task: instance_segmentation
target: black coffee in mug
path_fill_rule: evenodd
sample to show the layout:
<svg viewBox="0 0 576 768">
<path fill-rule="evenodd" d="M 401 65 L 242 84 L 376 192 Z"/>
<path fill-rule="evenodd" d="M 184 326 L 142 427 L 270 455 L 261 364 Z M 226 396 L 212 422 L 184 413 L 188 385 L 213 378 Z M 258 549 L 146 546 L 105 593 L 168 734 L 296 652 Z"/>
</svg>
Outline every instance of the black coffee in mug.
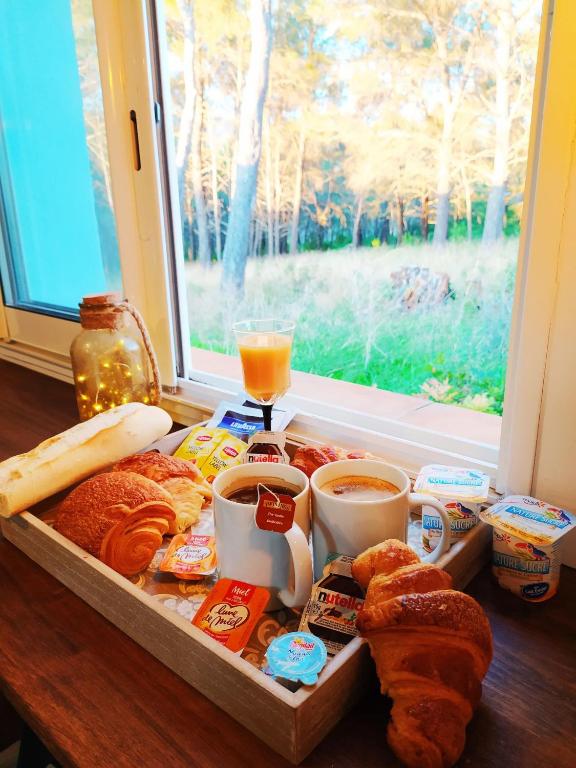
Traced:
<svg viewBox="0 0 576 768">
<path fill-rule="evenodd" d="M 283 484 L 281 485 L 276 482 L 268 482 L 265 480 L 253 480 L 241 486 L 227 490 L 222 495 L 230 501 L 242 504 L 257 505 L 259 492 L 262 493 L 269 491 L 278 495 L 287 495 L 294 499 L 301 492 L 300 488 Z"/>
</svg>

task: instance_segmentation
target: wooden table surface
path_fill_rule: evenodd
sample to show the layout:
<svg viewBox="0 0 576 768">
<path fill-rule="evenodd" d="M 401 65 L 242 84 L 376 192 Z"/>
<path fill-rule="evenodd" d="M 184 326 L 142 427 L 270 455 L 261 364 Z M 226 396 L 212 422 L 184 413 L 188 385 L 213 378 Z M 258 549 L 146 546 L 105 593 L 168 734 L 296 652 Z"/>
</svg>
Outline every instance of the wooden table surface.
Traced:
<svg viewBox="0 0 576 768">
<path fill-rule="evenodd" d="M 244 767 L 285 766 L 289 764 L 179 678 L 6 541 L 0 539 L 0 691 L 64 766 L 95 768 Z M 496 587 L 487 568 L 471 583 L 469 592 L 481 602 L 490 618 L 495 640 L 495 658 L 485 680 L 483 701 L 468 729 L 466 749 L 458 765 L 475 768 L 572 768 L 576 763 L 576 571 L 563 568 L 560 594 L 548 603 L 531 606 Z M 76 422 L 75 404 L 71 386 L 0 361 L 0 459 L 33 447 L 38 442 Z M 302 764 L 311 768 L 399 767 L 385 743 L 387 703 L 375 693 L 370 693 Z"/>
</svg>

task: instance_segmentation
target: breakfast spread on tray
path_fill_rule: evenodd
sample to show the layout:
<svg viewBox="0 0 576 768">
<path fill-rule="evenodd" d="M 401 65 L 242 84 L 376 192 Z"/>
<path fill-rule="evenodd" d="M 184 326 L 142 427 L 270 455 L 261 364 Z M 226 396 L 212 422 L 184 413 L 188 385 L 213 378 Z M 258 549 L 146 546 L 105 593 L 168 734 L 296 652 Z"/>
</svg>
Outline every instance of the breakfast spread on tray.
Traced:
<svg viewBox="0 0 576 768">
<path fill-rule="evenodd" d="M 465 730 L 481 697 L 481 685 L 492 658 L 492 637 L 486 614 L 474 599 L 452 588 L 452 577 L 443 569 L 452 543 L 465 543 L 481 519 L 493 526 L 493 569 L 501 586 L 534 603 L 554 596 L 559 576 L 558 540 L 575 525 L 567 512 L 529 497 L 509 497 L 487 509 L 489 476 L 473 469 L 435 465 L 423 466 L 414 486 L 404 471 L 363 450 L 348 450 L 332 445 L 293 445 L 284 431 L 291 412 L 272 413 L 272 405 L 288 389 L 292 324 L 259 321 L 236 328 L 247 390 L 257 403 L 224 403 L 208 424 L 197 425 L 176 441 L 176 435 L 164 438 L 173 422 L 160 408 L 134 403 L 113 408 L 0 465 L 0 513 L 7 517 L 67 488 L 51 508 L 37 513 L 62 536 L 122 575 L 182 618 L 190 635 L 220 654 L 236 654 L 249 661 L 262 677 L 293 691 L 321 686 L 353 640 L 359 649 L 361 636 L 368 643 L 383 693 L 393 701 L 386 737 L 392 750 L 408 768 L 447 768 L 454 765 L 464 750 Z M 421 512 L 421 520 L 411 520 L 410 511 Z"/>
</svg>

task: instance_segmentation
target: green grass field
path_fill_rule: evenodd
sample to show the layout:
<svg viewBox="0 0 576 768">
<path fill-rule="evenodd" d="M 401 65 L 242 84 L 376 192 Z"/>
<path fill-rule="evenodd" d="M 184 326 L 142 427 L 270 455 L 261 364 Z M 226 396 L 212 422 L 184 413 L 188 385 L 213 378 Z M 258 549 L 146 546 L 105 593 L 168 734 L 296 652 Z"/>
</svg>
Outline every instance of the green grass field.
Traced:
<svg viewBox="0 0 576 768">
<path fill-rule="evenodd" d="M 245 296 L 241 302 L 227 300 L 220 292 L 220 265 L 205 270 L 195 264 L 186 265 L 191 329 L 190 341 L 193 346 L 236 355 L 235 343 L 230 329 L 234 320 L 258 317 L 290 318 L 297 322 L 292 365 L 298 370 L 403 393 L 424 395 L 440 402 L 454 403 L 492 413 L 501 413 L 518 241 L 512 238 L 485 248 L 478 242 L 449 243 L 443 250 L 429 245 L 410 245 L 397 248 L 379 247 L 308 253 L 271 259 L 252 260 L 247 267 Z M 410 265 L 427 266 L 436 272 L 447 272 L 454 295 L 438 306 L 405 310 L 394 292 L 389 274 L 401 267 Z"/>
</svg>

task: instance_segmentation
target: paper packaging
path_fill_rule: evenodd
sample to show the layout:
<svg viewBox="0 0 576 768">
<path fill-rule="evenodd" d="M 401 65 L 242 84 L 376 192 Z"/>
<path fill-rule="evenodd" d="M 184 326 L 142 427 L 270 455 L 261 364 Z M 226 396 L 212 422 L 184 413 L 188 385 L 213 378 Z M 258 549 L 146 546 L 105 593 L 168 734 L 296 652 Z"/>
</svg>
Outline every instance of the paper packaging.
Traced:
<svg viewBox="0 0 576 768">
<path fill-rule="evenodd" d="M 493 545 L 492 568 L 500 586 L 530 602 L 542 602 L 554 596 L 558 588 L 561 562 L 560 539 L 576 526 L 576 519 L 566 511 L 531 497 L 519 496 L 509 496 L 479 514 L 481 519 L 493 526 Z"/>
<path fill-rule="evenodd" d="M 327 663 L 327 651 L 325 645 L 320 639 L 309 633 L 301 632 L 293 632 L 278 636 L 272 640 L 266 652 L 269 672 L 272 676 L 294 682 L 301 682 L 306 685 L 314 685 L 318 680 L 318 675 Z"/>
<path fill-rule="evenodd" d="M 289 464 L 290 460 L 288 455 L 285 450 L 286 436 L 285 432 L 272 432 L 260 431 L 250 436 L 248 440 L 248 448 L 244 456 L 244 463 L 254 463 L 265 462 Z"/>
<path fill-rule="evenodd" d="M 174 455 L 179 458 L 194 461 L 200 469 L 203 464 L 216 448 L 224 439 L 228 433 L 223 429 L 204 426 L 199 426 L 192 430 L 178 448 Z"/>
<path fill-rule="evenodd" d="M 246 441 L 252 435 L 264 429 L 264 421 L 261 406 L 254 404 L 244 404 L 229 402 L 221 402 L 208 423 L 208 427 L 222 427 L 228 432 Z M 293 417 L 294 413 L 275 406 L 272 413 L 272 429 L 279 432 L 283 431 Z"/>
<path fill-rule="evenodd" d="M 416 480 L 414 487 L 414 492 L 434 496 L 444 504 L 449 514 L 451 525 L 450 545 L 464 537 L 468 531 L 477 524 L 481 507 L 488 500 L 489 484 L 489 476 L 479 471 L 441 465 L 427 465 L 422 468 Z M 432 507 L 424 506 L 422 518 L 422 541 L 424 549 L 429 552 L 435 549 L 440 539 L 442 528 L 440 516 Z"/>
<path fill-rule="evenodd" d="M 224 578 L 217 582 L 194 617 L 192 623 L 213 638 L 234 652 L 238 652 L 242 650 L 248 641 L 258 619 L 263 612 L 269 600 L 269 592 L 262 587 L 254 586 L 244 582 Z"/>
<path fill-rule="evenodd" d="M 201 472 L 209 483 L 212 483 L 216 476 L 218 474 L 224 470 L 242 463 L 244 454 L 247 447 L 243 441 L 232 435 L 226 434 L 224 438 L 220 441 L 212 453 L 205 459 L 200 468 Z"/>
<path fill-rule="evenodd" d="M 303 612 L 299 627 L 300 631 L 312 633 L 322 639 L 329 655 L 334 655 L 359 634 L 356 625 L 356 617 L 364 602 L 363 591 L 351 575 L 351 566 L 355 558 L 332 553 L 328 557 L 321 579 L 313 585 L 311 596 Z"/>
<path fill-rule="evenodd" d="M 215 571 L 216 565 L 215 542 L 214 537 L 189 533 L 175 535 L 172 540 L 160 565 L 160 571 L 172 573 L 181 579 L 192 580 L 198 580 L 210 575 Z"/>
</svg>

